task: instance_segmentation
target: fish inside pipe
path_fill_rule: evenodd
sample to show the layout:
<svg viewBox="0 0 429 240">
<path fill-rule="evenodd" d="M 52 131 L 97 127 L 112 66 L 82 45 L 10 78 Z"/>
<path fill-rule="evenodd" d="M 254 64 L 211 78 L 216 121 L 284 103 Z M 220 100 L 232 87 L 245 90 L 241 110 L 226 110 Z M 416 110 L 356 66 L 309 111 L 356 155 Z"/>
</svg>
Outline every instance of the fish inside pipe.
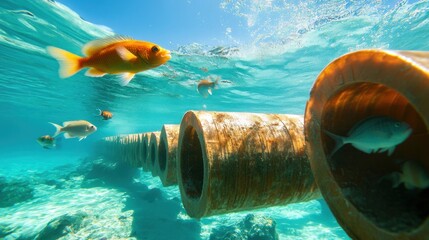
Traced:
<svg viewBox="0 0 429 240">
<path fill-rule="evenodd" d="M 392 181 L 392 187 L 395 188 L 403 184 L 404 188 L 408 190 L 423 190 L 429 188 L 429 172 L 425 170 L 424 166 L 419 163 L 415 161 L 405 161 L 401 166 L 401 171 L 392 173 L 385 176 L 380 180 L 386 179 Z"/>
<path fill-rule="evenodd" d="M 334 140 L 335 140 L 336 144 L 330 155 L 333 156 L 340 148 L 346 144 L 350 144 L 354 147 L 368 154 L 387 151 L 388 156 L 392 155 L 397 145 L 405 141 L 412 133 L 412 129 L 408 124 L 386 116 L 373 116 L 375 117 L 370 117 L 359 122 L 353 127 L 350 130 L 346 137 L 337 135 L 326 130 L 323 131 Z"/>
<path fill-rule="evenodd" d="M 61 78 L 66 78 L 72 76 L 80 70 L 87 67 L 86 76 L 95 77 L 101 77 L 107 74 L 121 74 L 121 79 L 120 84 L 123 86 L 127 85 L 133 78 L 136 73 L 157 67 L 167 62 L 171 58 L 170 51 L 167 50 L 154 43 L 136 40 L 130 38 L 118 37 L 110 37 L 89 42 L 81 49 L 85 56 L 81 57 L 59 48 L 51 46 L 47 46 L 47 52 L 60 63 L 59 74 Z"/>
</svg>

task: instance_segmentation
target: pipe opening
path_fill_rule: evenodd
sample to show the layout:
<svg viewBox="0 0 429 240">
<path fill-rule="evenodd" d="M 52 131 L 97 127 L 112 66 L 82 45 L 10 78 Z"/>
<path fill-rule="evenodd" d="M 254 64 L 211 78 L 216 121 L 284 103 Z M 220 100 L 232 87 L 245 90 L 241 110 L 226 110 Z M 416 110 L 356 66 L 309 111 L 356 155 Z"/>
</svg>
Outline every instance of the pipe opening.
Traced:
<svg viewBox="0 0 429 240">
<path fill-rule="evenodd" d="M 155 150 L 156 145 L 155 144 L 151 144 L 150 148 L 151 154 L 150 153 L 151 159 L 151 165 L 153 170 L 155 169 L 155 165 L 156 155 L 155 156 L 156 152 L 156 148 Z"/>
<path fill-rule="evenodd" d="M 328 100 L 324 107 L 321 122 L 322 143 L 331 172 L 345 197 L 369 220 L 375 225 L 388 231 L 397 233 L 405 231 L 410 232 L 417 229 L 429 215 L 429 155 L 429 139 L 428 128 L 422 118 L 417 111 L 404 96 L 395 90 L 380 84 L 365 82 L 351 84 L 342 88 Z M 330 156 L 335 146 L 335 141 L 323 131 L 325 130 L 340 136 L 348 136 L 356 124 L 372 116 L 385 116 L 408 124 L 412 129 L 412 134 L 397 146 L 389 157 L 388 152 L 376 153 L 366 153 L 349 144 L 344 145 Z M 412 179 L 419 175 L 420 179 Z M 376 134 L 375 130 L 370 134 Z"/>
<path fill-rule="evenodd" d="M 186 128 L 184 133 L 180 155 L 180 168 L 183 188 L 187 197 L 197 199 L 201 197 L 204 176 L 204 172 L 203 155 L 200 140 L 196 131 L 192 126 Z"/>
<path fill-rule="evenodd" d="M 166 168 L 167 156 L 167 150 L 165 140 L 167 139 L 161 138 L 159 143 L 158 150 L 158 156 L 159 166 L 161 171 L 164 172 Z"/>
<path fill-rule="evenodd" d="M 143 163 L 144 165 L 147 161 L 148 151 L 148 146 L 147 141 L 143 141 L 142 151 L 143 159 Z"/>
</svg>

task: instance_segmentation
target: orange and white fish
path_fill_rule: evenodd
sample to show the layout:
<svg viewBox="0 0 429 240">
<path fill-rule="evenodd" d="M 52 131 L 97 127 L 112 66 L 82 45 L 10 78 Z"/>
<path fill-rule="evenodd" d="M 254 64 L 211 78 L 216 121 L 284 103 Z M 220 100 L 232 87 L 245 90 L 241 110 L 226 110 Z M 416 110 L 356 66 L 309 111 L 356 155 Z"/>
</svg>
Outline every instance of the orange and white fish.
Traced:
<svg viewBox="0 0 429 240">
<path fill-rule="evenodd" d="M 44 135 L 36 139 L 36 140 L 42 147 L 47 149 L 51 149 L 56 147 L 56 143 L 55 138 L 48 135 Z"/>
<path fill-rule="evenodd" d="M 207 79 L 203 79 L 199 81 L 197 87 L 197 91 L 205 98 L 209 97 L 208 96 L 208 95 L 212 95 L 212 89 L 216 88 L 218 83 L 219 78 L 218 78 L 214 81 L 212 81 Z"/>
<path fill-rule="evenodd" d="M 97 130 L 97 127 L 89 122 L 84 120 L 77 120 L 75 121 L 68 121 L 63 123 L 63 126 L 53 123 L 49 122 L 56 128 L 56 131 L 53 137 L 55 137 L 64 132 L 64 137 L 67 138 L 73 138 L 77 137 L 80 141 L 84 139 L 89 135 L 93 133 Z"/>
<path fill-rule="evenodd" d="M 120 85 L 125 86 L 130 82 L 136 73 L 157 67 L 167 62 L 171 58 L 170 51 L 164 49 L 157 44 L 120 37 L 111 37 L 92 41 L 86 44 L 82 50 L 85 56 L 81 57 L 62 49 L 50 46 L 47 47 L 48 53 L 60 63 L 59 74 L 61 78 L 66 78 L 71 76 L 83 68 L 87 67 L 89 68 L 84 75 L 92 77 L 101 77 L 107 74 L 121 74 L 121 80 Z"/>
<path fill-rule="evenodd" d="M 113 116 L 114 115 L 110 112 L 106 110 L 96 109 L 99 111 L 99 115 L 102 116 L 103 119 L 106 120 L 111 119 Z"/>
</svg>

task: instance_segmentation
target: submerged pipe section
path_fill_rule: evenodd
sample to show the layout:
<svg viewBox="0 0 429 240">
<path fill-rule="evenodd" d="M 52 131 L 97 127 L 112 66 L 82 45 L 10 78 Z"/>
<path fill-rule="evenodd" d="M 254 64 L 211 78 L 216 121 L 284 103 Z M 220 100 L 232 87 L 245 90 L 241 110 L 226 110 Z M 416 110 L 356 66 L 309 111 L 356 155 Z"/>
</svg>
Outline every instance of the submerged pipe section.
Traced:
<svg viewBox="0 0 429 240">
<path fill-rule="evenodd" d="M 247 113 L 233 113 L 194 111 L 189 111 L 184 115 L 180 127 L 177 168 L 178 180 L 182 201 L 189 216 L 196 218 L 239 211 L 306 201 L 321 197 L 320 193 L 314 181 L 309 162 L 305 152 L 302 116 Z"/>
<path fill-rule="evenodd" d="M 103 140 L 104 149 L 103 154 L 109 159 L 122 161 L 131 166 L 132 167 L 142 167 L 144 162 L 143 161 L 147 159 L 148 145 L 146 140 L 148 133 L 140 133 L 136 134 L 132 134 L 116 136 L 106 137 Z"/>
<path fill-rule="evenodd" d="M 176 168 L 178 143 L 179 137 L 180 125 L 169 125 L 165 124 L 162 128 L 158 147 L 158 158 L 157 171 L 163 186 L 169 186 L 177 184 L 177 172 Z"/>
<path fill-rule="evenodd" d="M 345 55 L 333 61 L 321 72 L 313 86 L 305 113 L 305 132 L 307 151 L 309 155 L 315 179 L 327 203 L 343 229 L 354 239 L 429 239 L 429 136 L 428 132 L 429 120 L 429 52 L 417 52 L 370 50 L 362 50 Z M 399 136 L 399 132 L 392 129 L 406 123 L 412 130 L 411 135 L 399 143 L 394 144 L 390 154 L 383 149 L 379 152 L 367 153 L 350 136 L 357 131 L 367 136 L 362 142 L 369 141 L 374 137 L 384 136 L 387 140 L 373 144 L 386 144 L 386 148 L 391 148 L 390 139 Z M 388 129 L 384 124 L 372 129 L 365 124 L 375 117 L 386 117 L 401 122 Z M 332 135 L 327 133 L 343 136 L 344 144 L 337 148 Z"/>
<path fill-rule="evenodd" d="M 145 134 L 142 139 L 142 167 L 143 171 L 147 172 L 150 171 L 148 163 L 149 149 L 149 141 L 151 133 L 149 132 Z"/>
<path fill-rule="evenodd" d="M 160 132 L 152 132 L 150 135 L 149 142 L 147 162 L 148 170 L 151 171 L 153 177 L 154 176 L 158 176 L 157 167 L 156 167 L 158 164 L 158 148 L 159 142 Z"/>
</svg>

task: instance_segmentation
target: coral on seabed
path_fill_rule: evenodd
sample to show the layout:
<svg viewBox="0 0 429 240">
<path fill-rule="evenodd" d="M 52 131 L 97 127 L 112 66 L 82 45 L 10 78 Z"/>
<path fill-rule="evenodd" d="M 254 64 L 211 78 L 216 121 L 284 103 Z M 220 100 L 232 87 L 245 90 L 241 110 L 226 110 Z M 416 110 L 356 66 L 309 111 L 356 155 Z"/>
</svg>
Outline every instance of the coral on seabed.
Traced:
<svg viewBox="0 0 429 240">
<path fill-rule="evenodd" d="M 276 222 L 272 219 L 268 217 L 258 215 L 248 214 L 242 221 L 236 225 L 230 226 L 222 226 L 213 230 L 210 236 L 210 240 L 272 240 L 279 240 L 278 235 L 276 231 Z"/>
<path fill-rule="evenodd" d="M 80 212 L 72 214 L 68 214 L 62 215 L 50 221 L 46 226 L 38 235 L 35 240 L 52 239 L 57 239 L 71 232 L 76 232 L 80 229 L 83 219 L 88 216 L 85 212 Z"/>
</svg>

